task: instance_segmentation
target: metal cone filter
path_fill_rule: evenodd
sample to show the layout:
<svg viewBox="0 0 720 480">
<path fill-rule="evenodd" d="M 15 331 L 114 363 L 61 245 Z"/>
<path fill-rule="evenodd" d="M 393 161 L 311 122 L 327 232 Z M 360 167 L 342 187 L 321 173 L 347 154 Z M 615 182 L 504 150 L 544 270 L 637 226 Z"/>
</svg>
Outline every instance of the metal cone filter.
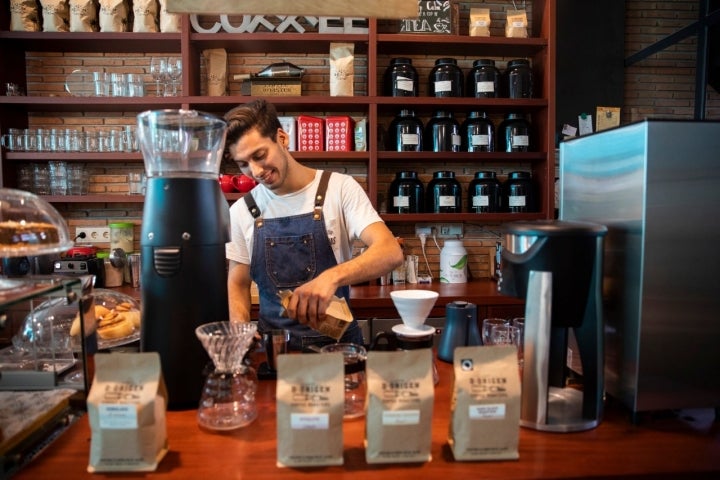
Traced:
<svg viewBox="0 0 720 480">
<path fill-rule="evenodd" d="M 257 328 L 254 323 L 241 323 L 224 321 L 205 324 L 196 328 L 195 333 L 215 365 L 216 370 L 224 372 L 231 372 L 239 370 L 242 366 L 242 361 L 252 342 Z"/>
<path fill-rule="evenodd" d="M 439 295 L 437 292 L 426 290 L 397 290 L 390 293 L 392 299 L 395 307 L 404 323 L 407 327 L 419 329 L 423 326 L 425 321 L 430 313 Z"/>
</svg>

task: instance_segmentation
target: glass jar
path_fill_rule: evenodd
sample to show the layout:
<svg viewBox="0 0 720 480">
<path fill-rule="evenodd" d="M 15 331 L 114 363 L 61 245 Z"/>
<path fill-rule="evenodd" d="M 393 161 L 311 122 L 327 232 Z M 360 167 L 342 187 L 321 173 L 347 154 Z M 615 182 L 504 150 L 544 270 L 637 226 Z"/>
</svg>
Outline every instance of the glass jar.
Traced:
<svg viewBox="0 0 720 480">
<path fill-rule="evenodd" d="M 495 128 L 493 123 L 485 112 L 472 111 L 467 117 L 461 126 L 461 150 L 469 152 L 493 152 L 495 144 Z"/>
<path fill-rule="evenodd" d="M 403 109 L 393 120 L 390 125 L 388 138 L 389 142 L 388 149 L 394 151 L 423 151 L 423 125 L 420 119 L 416 117 L 413 110 Z"/>
<path fill-rule="evenodd" d="M 388 197 L 388 213 L 422 213 L 422 205 L 424 197 L 424 187 L 421 181 L 418 179 L 417 172 L 413 171 L 401 171 L 396 173 L 395 178 L 391 184 Z"/>
<path fill-rule="evenodd" d="M 436 171 L 433 175 L 433 179 L 429 182 L 426 194 L 426 212 L 431 213 L 461 213 L 461 188 L 460 183 L 456 180 L 454 171 Z"/>
<path fill-rule="evenodd" d="M 479 171 L 475 173 L 473 180 L 470 183 L 468 189 L 468 208 L 470 212 L 477 213 L 494 213 L 500 211 L 501 199 L 501 188 L 500 183 L 496 176 L 496 173 L 492 171 Z"/>
<path fill-rule="evenodd" d="M 522 213 L 534 211 L 534 204 L 533 200 L 534 192 L 530 173 L 523 171 L 517 171 L 509 173 L 506 181 L 503 186 L 503 204 L 508 212 L 513 213 Z"/>
<path fill-rule="evenodd" d="M 440 58 L 435 61 L 435 65 L 429 75 L 429 96 L 438 97 L 463 97 L 463 72 L 457 64 L 457 60 L 453 58 Z"/>
<path fill-rule="evenodd" d="M 509 113 L 498 127 L 497 138 L 498 147 L 497 151 L 506 152 L 526 152 L 530 151 L 530 127 L 529 123 L 522 114 L 513 113 Z"/>
<path fill-rule="evenodd" d="M 435 112 L 433 116 L 425 126 L 423 140 L 425 151 L 439 152 L 444 151 L 459 152 L 461 147 L 461 142 L 460 127 L 452 112 L 441 110 Z"/>
<path fill-rule="evenodd" d="M 468 73 L 466 86 L 467 96 L 478 98 L 495 98 L 500 96 L 500 83 L 501 75 L 499 70 L 495 65 L 495 61 L 490 59 L 480 59 L 474 61 L 472 70 Z"/>
<path fill-rule="evenodd" d="M 509 98 L 533 98 L 533 74 L 529 60 L 523 59 L 509 60 L 504 75 L 504 80 L 507 96 Z"/>
<path fill-rule="evenodd" d="M 118 248 L 122 249 L 126 253 L 131 253 L 133 250 L 133 243 L 134 237 L 133 233 L 134 227 L 134 223 L 128 223 L 121 222 L 117 223 L 109 223 L 110 237 L 110 246 L 111 250 Z"/>
<path fill-rule="evenodd" d="M 383 82 L 384 88 L 382 93 L 386 96 L 391 96 L 395 97 L 410 96 L 414 97 L 418 96 L 418 76 L 410 58 L 399 57 L 401 58 L 393 58 L 384 73 Z"/>
</svg>

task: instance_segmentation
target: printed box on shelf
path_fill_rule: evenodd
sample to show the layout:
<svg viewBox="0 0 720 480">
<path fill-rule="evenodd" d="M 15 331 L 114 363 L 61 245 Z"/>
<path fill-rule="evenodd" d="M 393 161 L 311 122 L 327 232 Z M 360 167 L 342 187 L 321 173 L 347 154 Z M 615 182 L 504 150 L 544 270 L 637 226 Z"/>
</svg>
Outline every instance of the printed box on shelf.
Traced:
<svg viewBox="0 0 720 480">
<path fill-rule="evenodd" d="M 318 117 L 303 115 L 297 116 L 297 147 L 298 151 L 323 151 L 324 147 L 324 119 Z"/>
<path fill-rule="evenodd" d="M 326 151 L 353 151 L 354 131 L 354 120 L 348 116 L 332 116 L 325 118 L 325 126 L 326 124 L 325 135 L 326 139 L 325 144 Z"/>
</svg>

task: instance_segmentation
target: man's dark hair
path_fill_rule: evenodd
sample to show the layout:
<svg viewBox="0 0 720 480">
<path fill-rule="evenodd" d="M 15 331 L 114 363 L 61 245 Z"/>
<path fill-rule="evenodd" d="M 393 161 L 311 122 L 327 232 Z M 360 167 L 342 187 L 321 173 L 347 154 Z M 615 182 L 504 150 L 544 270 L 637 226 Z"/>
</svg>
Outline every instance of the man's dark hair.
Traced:
<svg viewBox="0 0 720 480">
<path fill-rule="evenodd" d="M 276 141 L 278 129 L 282 127 L 278 117 L 277 112 L 274 106 L 263 99 L 259 99 L 236 107 L 226 113 L 224 118 L 227 123 L 227 131 L 225 145 L 225 156 L 228 157 L 228 146 L 235 144 L 240 138 L 255 127 L 261 135 Z"/>
</svg>

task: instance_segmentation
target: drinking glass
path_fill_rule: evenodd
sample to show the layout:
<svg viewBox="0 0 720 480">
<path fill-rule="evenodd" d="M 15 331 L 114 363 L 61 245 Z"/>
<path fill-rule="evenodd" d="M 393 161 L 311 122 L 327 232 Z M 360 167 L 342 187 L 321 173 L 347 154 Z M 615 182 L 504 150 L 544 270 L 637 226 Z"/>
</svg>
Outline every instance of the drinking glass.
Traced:
<svg viewBox="0 0 720 480">
<path fill-rule="evenodd" d="M 78 163 L 71 163 L 67 165 L 67 189 L 69 195 L 84 195 L 84 188 L 86 181 L 86 172 L 84 164 Z"/>
<path fill-rule="evenodd" d="M 50 195 L 66 195 L 67 191 L 67 164 L 63 161 L 48 161 L 50 180 Z"/>
<path fill-rule="evenodd" d="M 507 324 L 501 325 L 497 324 L 492 326 L 489 339 L 491 345 L 512 345 L 519 346 L 519 340 L 520 336 L 518 327 Z"/>
<path fill-rule="evenodd" d="M 482 339 L 483 345 L 490 345 L 491 341 L 490 336 L 492 327 L 496 325 L 508 325 L 508 320 L 501 318 L 485 318 L 482 323 Z"/>
<path fill-rule="evenodd" d="M 182 75 L 182 61 L 180 57 L 169 57 L 167 64 L 167 74 L 171 84 L 172 92 L 171 94 L 166 91 L 165 96 L 178 96 L 178 84 Z"/>
<path fill-rule="evenodd" d="M 156 84 L 156 96 L 162 96 L 162 91 L 160 85 L 162 81 L 163 84 L 163 89 L 164 91 L 164 86 L 167 79 L 167 57 L 152 57 L 150 63 L 150 73 Z"/>
</svg>

